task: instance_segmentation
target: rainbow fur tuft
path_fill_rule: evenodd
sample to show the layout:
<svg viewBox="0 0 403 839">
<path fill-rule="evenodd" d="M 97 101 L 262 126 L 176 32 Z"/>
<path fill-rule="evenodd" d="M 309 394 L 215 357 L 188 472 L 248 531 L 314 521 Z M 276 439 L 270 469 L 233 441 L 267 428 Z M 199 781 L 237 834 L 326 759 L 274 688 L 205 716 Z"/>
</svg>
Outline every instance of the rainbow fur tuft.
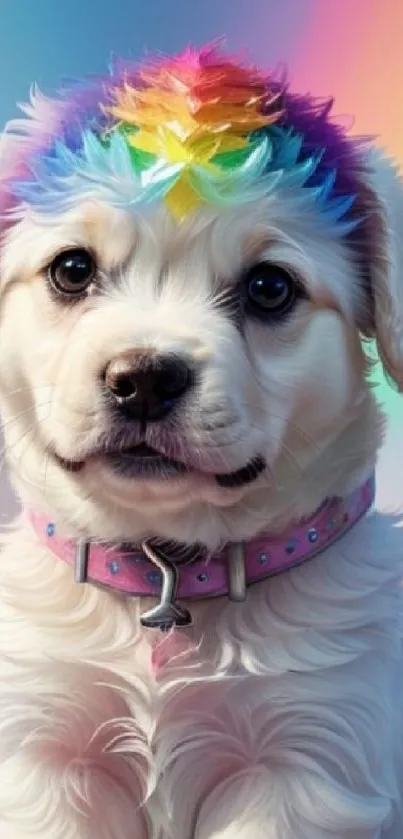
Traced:
<svg viewBox="0 0 403 839">
<path fill-rule="evenodd" d="M 303 197 L 313 201 L 340 235 L 348 234 L 360 221 L 354 211 L 355 193 L 353 171 L 357 166 L 339 129 L 328 120 L 328 110 L 309 100 L 290 97 L 283 85 L 220 54 L 214 46 L 197 52 L 189 49 L 177 57 L 136 67 L 118 64 L 108 78 L 66 87 L 55 104 L 37 96 L 26 111 L 30 119 L 14 121 L 5 132 L 3 157 L 10 165 L 0 181 L 0 195 L 7 210 L 17 218 L 24 204 L 41 213 L 62 213 L 81 199 L 100 198 L 121 208 L 163 201 L 178 221 L 204 205 L 227 206 L 250 202 L 279 190 L 303 190 Z M 309 111 L 311 119 L 306 131 L 299 128 Z M 321 123 L 324 137 L 309 137 Z"/>
</svg>

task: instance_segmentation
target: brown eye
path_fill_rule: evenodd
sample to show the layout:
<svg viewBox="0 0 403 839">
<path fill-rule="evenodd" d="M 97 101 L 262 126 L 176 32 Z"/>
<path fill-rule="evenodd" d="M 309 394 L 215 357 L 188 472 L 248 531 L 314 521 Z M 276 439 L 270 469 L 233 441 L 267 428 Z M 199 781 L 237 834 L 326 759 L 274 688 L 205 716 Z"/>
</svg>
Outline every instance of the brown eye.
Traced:
<svg viewBox="0 0 403 839">
<path fill-rule="evenodd" d="M 49 267 L 48 272 L 49 281 L 53 289 L 60 294 L 72 297 L 77 296 L 81 296 L 94 279 L 96 272 L 96 266 L 92 256 L 87 250 L 78 248 L 65 251 L 59 254 L 53 261 Z"/>
<path fill-rule="evenodd" d="M 245 304 L 250 313 L 267 319 L 280 317 L 288 312 L 295 303 L 299 292 L 294 278 L 282 267 L 268 263 L 260 263 L 251 268 L 244 279 L 244 294 Z"/>
</svg>

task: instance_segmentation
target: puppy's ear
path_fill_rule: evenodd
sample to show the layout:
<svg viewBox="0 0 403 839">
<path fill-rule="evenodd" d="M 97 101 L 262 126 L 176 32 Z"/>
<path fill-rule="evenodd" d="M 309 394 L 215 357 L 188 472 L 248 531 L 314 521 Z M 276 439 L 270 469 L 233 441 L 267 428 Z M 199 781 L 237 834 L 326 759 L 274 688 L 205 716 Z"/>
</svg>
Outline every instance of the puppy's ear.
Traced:
<svg viewBox="0 0 403 839">
<path fill-rule="evenodd" d="M 368 285 L 367 292 L 367 304 L 361 327 L 365 336 L 376 340 L 379 355 L 386 374 L 390 377 L 400 391 L 403 391 L 403 182 L 399 175 L 397 167 L 378 152 L 371 154 L 361 197 L 364 214 L 364 235 L 361 254 L 365 267 Z"/>
</svg>

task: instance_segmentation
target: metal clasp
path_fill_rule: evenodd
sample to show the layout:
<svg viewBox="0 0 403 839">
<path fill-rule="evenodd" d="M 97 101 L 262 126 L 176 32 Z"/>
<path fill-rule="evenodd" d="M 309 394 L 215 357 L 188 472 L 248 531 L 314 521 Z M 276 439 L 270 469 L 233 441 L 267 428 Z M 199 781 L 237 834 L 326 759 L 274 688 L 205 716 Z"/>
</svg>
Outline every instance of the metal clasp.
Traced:
<svg viewBox="0 0 403 839">
<path fill-rule="evenodd" d="M 75 581 L 78 583 L 83 583 L 87 582 L 89 557 L 90 551 L 90 542 L 83 539 L 79 539 L 76 544 L 75 565 Z"/>
<path fill-rule="evenodd" d="M 229 599 L 235 602 L 241 602 L 245 601 L 247 594 L 246 579 L 245 556 L 245 547 L 243 543 L 233 543 L 228 546 L 227 553 L 228 558 L 227 571 Z"/>
<path fill-rule="evenodd" d="M 147 559 L 157 567 L 161 573 L 162 579 L 160 598 L 157 605 L 142 615 L 140 619 L 141 624 L 145 627 L 152 628 L 158 628 L 163 631 L 167 631 L 176 626 L 183 627 L 191 625 L 192 621 L 190 613 L 175 602 L 178 582 L 178 571 L 174 563 L 162 557 L 150 546 L 148 542 L 145 541 L 140 545 Z"/>
</svg>

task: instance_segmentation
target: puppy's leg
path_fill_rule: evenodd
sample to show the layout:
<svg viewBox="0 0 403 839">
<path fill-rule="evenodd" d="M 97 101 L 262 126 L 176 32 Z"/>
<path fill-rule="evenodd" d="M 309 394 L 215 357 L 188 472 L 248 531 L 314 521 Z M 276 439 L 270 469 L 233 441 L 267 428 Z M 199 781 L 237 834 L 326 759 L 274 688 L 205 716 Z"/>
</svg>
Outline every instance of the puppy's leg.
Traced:
<svg viewBox="0 0 403 839">
<path fill-rule="evenodd" d="M 142 803 L 145 797 L 150 761 L 147 739 L 133 713 L 132 703 L 127 703 L 122 686 L 112 686 L 110 674 L 85 667 L 65 673 L 55 665 L 53 671 L 58 671 L 57 687 L 52 671 L 52 681 L 46 681 L 44 672 L 34 672 L 38 684 L 36 690 L 3 692 L 0 755 L 0 816 L 3 820 L 1 835 L 2 839 L 143 839 L 148 838 L 147 819 Z M 31 674 L 26 670 L 26 682 Z"/>
<path fill-rule="evenodd" d="M 390 813 L 393 783 L 381 769 L 383 746 L 374 739 L 367 749 L 360 746 L 359 724 L 366 728 L 365 714 L 361 720 L 357 714 L 359 704 L 341 702 L 328 708 L 327 699 L 320 702 L 313 696 L 317 680 L 312 681 L 312 693 L 308 698 L 309 676 L 291 674 L 283 680 L 272 676 L 238 677 L 224 682 L 184 686 L 166 705 L 161 717 L 162 728 L 157 732 L 157 762 L 166 769 L 161 781 L 160 792 L 169 804 L 179 839 L 374 839 Z M 294 679 L 300 677 L 302 694 L 296 703 L 295 696 L 299 691 Z M 378 768 L 376 774 L 370 764 L 374 750 Z"/>
<path fill-rule="evenodd" d="M 2 577 L 0 591 L 0 817 L 3 821 L 1 839 L 142 839 L 148 839 L 146 814 L 142 804 L 150 780 L 151 760 L 149 746 L 151 718 L 150 709 L 150 655 L 135 612 L 137 605 L 111 596 L 93 587 L 75 585 L 69 568 L 40 549 L 30 534 L 21 533 L 10 535 L 2 554 Z"/>
</svg>

